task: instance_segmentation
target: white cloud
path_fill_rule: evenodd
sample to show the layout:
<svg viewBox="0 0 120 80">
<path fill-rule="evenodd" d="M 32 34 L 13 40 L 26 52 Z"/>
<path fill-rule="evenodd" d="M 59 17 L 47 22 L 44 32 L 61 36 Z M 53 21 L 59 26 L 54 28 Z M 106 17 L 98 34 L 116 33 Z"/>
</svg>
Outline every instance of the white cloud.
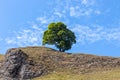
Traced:
<svg viewBox="0 0 120 80">
<path fill-rule="evenodd" d="M 77 25 L 72 29 L 74 31 L 77 37 L 77 41 L 81 43 L 87 43 L 85 42 L 89 43 L 93 43 L 101 40 L 111 41 L 115 40 L 116 41 L 120 41 L 120 31 L 119 33 L 120 29 L 120 28 L 112 28 L 110 29 L 99 26 L 100 27 L 94 27 L 92 28 L 87 26 Z"/>
<path fill-rule="evenodd" d="M 7 38 L 6 40 L 8 44 L 16 44 L 20 46 L 27 45 L 36 45 L 41 44 L 42 40 L 42 37 L 43 31 L 47 26 L 50 22 L 58 21 L 62 21 L 66 23 L 71 26 L 71 21 L 73 22 L 72 25 L 77 24 L 72 30 L 74 31 L 77 37 L 77 41 L 83 43 L 87 42 L 92 43 L 96 42 L 97 41 L 104 40 L 108 41 L 115 40 L 120 41 L 120 28 L 115 28 L 109 29 L 101 27 L 102 26 L 97 27 L 85 26 L 81 25 L 78 23 L 74 22 L 71 20 L 69 19 L 80 20 L 81 20 L 80 16 L 84 17 L 88 17 L 93 15 L 94 14 L 100 15 L 102 12 L 98 9 L 94 8 L 93 10 L 94 5 L 92 4 L 95 4 L 96 0 L 69 0 L 61 2 L 61 0 L 57 0 L 57 2 L 56 7 L 55 7 L 49 12 L 50 14 L 47 13 L 47 12 L 42 16 L 37 18 L 38 23 L 39 21 L 39 26 L 40 26 L 39 28 L 37 23 L 32 23 L 32 28 L 28 29 L 25 29 L 19 32 L 16 32 L 16 36 L 13 38 Z M 72 3 L 76 2 L 76 4 L 75 5 Z"/>
<path fill-rule="evenodd" d="M 38 17 L 37 20 L 40 21 L 41 24 L 45 24 L 48 23 L 48 22 L 45 16 L 41 17 Z"/>
<path fill-rule="evenodd" d="M 32 23 L 32 29 L 39 31 L 41 31 L 42 34 L 43 32 L 43 28 L 38 27 L 38 25 L 34 23 L 33 25 Z M 40 24 L 39 26 L 41 26 Z"/>
<path fill-rule="evenodd" d="M 95 10 L 95 14 L 100 15 L 101 13 L 101 11 L 97 10 Z"/>
<path fill-rule="evenodd" d="M 42 39 L 43 29 L 36 26 L 31 26 L 33 27 L 29 29 L 25 29 L 18 32 L 15 32 L 15 36 L 11 38 L 11 37 L 6 38 L 5 40 L 8 45 L 13 44 L 13 45 L 22 46 L 30 46 L 41 45 L 42 43 Z"/>
<path fill-rule="evenodd" d="M 118 28 L 107 28 L 100 26 L 92 26 L 94 27 L 79 25 L 81 24 L 78 24 L 74 26 L 75 27 L 70 28 L 74 33 L 75 31 L 75 34 L 77 38 L 77 42 L 80 43 L 85 43 L 83 44 L 90 43 L 94 43 L 98 41 L 102 41 L 103 40 L 112 42 L 110 41 L 120 41 L 120 30 L 119 26 Z M 10 44 L 16 45 L 20 47 L 21 46 L 29 46 L 42 45 L 42 41 L 43 29 L 37 26 L 31 26 L 33 27 L 29 29 L 25 29 L 19 32 L 16 32 L 16 33 L 15 37 L 10 37 L 5 39 L 5 41 L 8 43 L 6 44 L 12 45 Z"/>
<path fill-rule="evenodd" d="M 88 2 L 88 0 L 82 0 L 81 3 L 83 4 L 87 4 Z"/>
<path fill-rule="evenodd" d="M 55 11 L 54 14 L 61 18 L 63 16 L 59 11 Z"/>
<path fill-rule="evenodd" d="M 6 38 L 5 40 L 7 44 L 15 44 L 17 42 L 15 40 L 10 38 Z"/>
<path fill-rule="evenodd" d="M 64 16 L 62 15 L 67 15 L 67 16 L 70 15 L 68 16 L 77 18 L 82 16 L 83 18 L 83 16 L 88 17 L 93 15 L 94 13 L 94 15 L 99 14 L 102 12 L 98 9 L 94 7 L 95 5 L 93 4 L 96 4 L 96 0 L 76 0 L 72 1 L 74 0 L 65 1 L 61 2 L 60 0 L 57 0 L 57 2 L 56 6 L 53 11 L 54 13 L 54 15 L 56 15 L 62 18 L 66 16 Z M 75 5 L 72 3 L 77 3 Z"/>
<path fill-rule="evenodd" d="M 107 28 L 100 26 L 96 25 L 98 26 L 94 25 L 93 27 L 89 26 L 84 26 L 79 24 L 75 24 L 77 25 L 71 27 L 70 29 L 74 32 L 75 32 L 75 34 L 77 38 L 77 42 L 80 43 L 95 43 L 95 42 L 104 40 L 105 41 L 120 41 L 120 29 L 119 27 L 115 28 Z M 15 33 L 16 35 L 13 37 L 6 38 L 5 40 L 7 43 L 8 44 L 12 44 L 20 46 L 29 46 L 42 45 L 42 37 L 44 29 L 42 27 L 38 27 L 38 26 L 34 24 L 32 27 L 33 28 L 25 29 Z"/>
<path fill-rule="evenodd" d="M 86 6 L 90 6 L 95 4 L 97 2 L 94 0 L 81 0 L 81 4 L 85 5 Z"/>
<path fill-rule="evenodd" d="M 73 17 L 88 16 L 91 15 L 93 13 L 93 9 L 88 8 L 90 9 L 80 9 L 80 7 L 76 6 L 78 7 L 70 7 L 70 16 Z"/>
<path fill-rule="evenodd" d="M 92 14 L 93 13 L 93 9 L 90 9 L 83 11 L 82 15 L 84 16 L 88 16 Z"/>
<path fill-rule="evenodd" d="M 70 16 L 75 16 L 76 15 L 75 8 L 74 7 L 70 7 Z"/>
</svg>

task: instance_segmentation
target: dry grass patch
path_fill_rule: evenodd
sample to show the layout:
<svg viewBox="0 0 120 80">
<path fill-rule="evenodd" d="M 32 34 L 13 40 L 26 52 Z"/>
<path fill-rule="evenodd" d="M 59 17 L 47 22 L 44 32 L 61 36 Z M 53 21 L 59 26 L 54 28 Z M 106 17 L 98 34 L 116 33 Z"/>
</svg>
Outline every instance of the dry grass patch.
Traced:
<svg viewBox="0 0 120 80">
<path fill-rule="evenodd" d="M 43 47 L 35 46 L 33 47 L 18 48 L 20 49 L 25 53 L 29 56 L 28 57 L 27 61 L 29 62 L 29 61 L 33 63 L 31 64 L 34 64 L 33 68 L 35 68 L 34 72 L 38 70 L 39 70 L 39 65 L 43 65 L 41 66 L 45 67 L 45 72 L 46 74 L 32 80 L 120 80 L 120 58 L 107 57 L 103 56 L 98 56 L 87 54 L 70 54 L 70 55 L 66 53 L 60 52 L 53 49 Z"/>
<path fill-rule="evenodd" d="M 54 72 L 50 74 L 40 77 L 33 79 L 34 80 L 120 80 L 120 68 L 116 69 L 112 69 L 107 71 L 100 71 L 96 72 L 98 71 L 89 73 L 81 74 L 75 74 L 68 71 L 58 72 Z"/>
<path fill-rule="evenodd" d="M 0 54 L 0 61 L 4 59 L 4 55 Z"/>
</svg>

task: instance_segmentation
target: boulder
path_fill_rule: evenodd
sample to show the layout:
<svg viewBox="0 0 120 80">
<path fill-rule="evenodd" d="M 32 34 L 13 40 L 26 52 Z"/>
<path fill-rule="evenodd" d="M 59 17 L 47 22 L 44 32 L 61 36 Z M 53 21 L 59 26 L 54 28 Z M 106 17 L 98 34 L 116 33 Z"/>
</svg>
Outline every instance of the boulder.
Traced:
<svg viewBox="0 0 120 80">
<path fill-rule="evenodd" d="M 0 71 L 0 73 L 2 77 L 3 80 L 27 80 L 32 78 L 38 76 L 42 75 L 44 71 L 44 69 L 43 65 L 35 65 L 35 64 L 31 59 L 31 62 L 28 58 L 28 54 L 27 56 L 22 50 L 18 49 L 11 49 L 9 50 L 8 50 L 5 56 L 5 60 L 2 64 Z M 34 69 L 36 68 L 37 70 Z"/>
<path fill-rule="evenodd" d="M 3 76 L 3 80 L 11 80 L 15 78 L 16 78 L 16 79 L 21 77 L 21 75 L 19 74 L 21 70 L 22 66 L 23 65 L 24 65 L 28 56 L 21 50 L 19 49 L 12 49 L 8 50 L 5 56 L 5 60 L 1 68 L 2 68 L 1 71 L 1 72 Z"/>
</svg>

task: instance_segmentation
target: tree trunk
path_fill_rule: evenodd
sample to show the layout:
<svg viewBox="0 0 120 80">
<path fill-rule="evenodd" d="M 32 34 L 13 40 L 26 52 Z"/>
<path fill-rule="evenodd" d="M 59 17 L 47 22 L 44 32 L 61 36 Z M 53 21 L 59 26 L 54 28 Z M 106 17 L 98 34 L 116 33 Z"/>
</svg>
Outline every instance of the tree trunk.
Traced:
<svg viewBox="0 0 120 80">
<path fill-rule="evenodd" d="M 62 50 L 60 47 L 59 49 L 60 53 Z"/>
<path fill-rule="evenodd" d="M 63 50 L 62 48 L 61 52 L 65 52 L 64 48 Z"/>
<path fill-rule="evenodd" d="M 65 52 L 65 50 L 61 48 L 59 48 L 60 53 L 61 52 Z"/>
</svg>

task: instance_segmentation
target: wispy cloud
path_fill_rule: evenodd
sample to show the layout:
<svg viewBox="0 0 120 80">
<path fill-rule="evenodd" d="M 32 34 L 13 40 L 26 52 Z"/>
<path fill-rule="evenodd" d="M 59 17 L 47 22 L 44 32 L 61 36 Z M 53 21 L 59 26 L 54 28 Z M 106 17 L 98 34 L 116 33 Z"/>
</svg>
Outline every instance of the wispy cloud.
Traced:
<svg viewBox="0 0 120 80">
<path fill-rule="evenodd" d="M 58 11 L 55 11 L 54 14 L 55 15 L 61 18 L 62 16 L 63 18 L 63 14 Z"/>
<path fill-rule="evenodd" d="M 24 29 L 20 31 L 16 32 L 15 31 L 15 36 L 11 38 L 12 37 L 4 39 L 7 43 L 8 44 L 15 44 L 19 46 L 21 46 L 36 45 L 41 44 L 42 40 L 43 31 L 47 28 L 47 25 L 51 22 L 58 21 L 62 21 L 66 23 L 70 26 L 72 26 L 71 28 L 70 29 L 74 31 L 76 35 L 78 44 L 79 43 L 93 43 L 102 40 L 111 41 L 113 40 L 120 41 L 120 29 L 119 27 L 115 28 L 111 28 L 109 29 L 104 27 L 98 26 L 93 27 L 89 26 L 84 26 L 77 22 L 76 21 L 72 23 L 72 25 L 71 25 L 71 19 L 76 20 L 77 18 L 77 21 L 80 20 L 81 20 L 81 16 L 84 17 L 88 17 L 94 15 L 99 15 L 103 13 L 97 8 L 93 8 L 96 2 L 96 0 L 67 0 L 61 2 L 61 0 L 56 0 L 56 6 L 54 6 L 53 10 L 48 11 L 43 15 L 37 18 L 37 23 L 30 23 L 32 24 L 31 28 Z M 73 4 L 74 1 L 77 4 Z M 39 25 L 37 24 L 38 22 L 39 24 Z M 78 25 L 75 25 L 76 23 Z M 47 13 L 49 12 L 50 14 Z"/>
<path fill-rule="evenodd" d="M 99 10 L 95 10 L 94 13 L 98 15 L 102 14 L 101 13 L 101 11 Z"/>
<path fill-rule="evenodd" d="M 88 6 L 93 5 L 96 3 L 96 0 L 81 0 L 81 4 Z"/>
<path fill-rule="evenodd" d="M 107 28 L 97 25 L 89 26 L 85 26 L 78 24 L 75 25 L 70 28 L 74 33 L 75 31 L 75 34 L 77 38 L 77 42 L 78 44 L 81 43 L 79 44 L 84 43 L 82 44 L 90 43 L 94 43 L 98 41 L 102 41 L 102 40 L 111 42 L 114 41 L 120 41 L 120 27 L 114 28 Z M 42 27 L 38 27 L 38 26 L 34 24 L 33 26 L 32 24 L 32 28 L 28 29 L 21 30 L 20 32 L 15 32 L 16 36 L 15 34 L 15 37 L 6 38 L 5 40 L 7 43 L 8 44 L 12 44 L 20 46 L 24 46 L 37 45 L 41 45 L 42 43 L 42 37 L 44 29 Z"/>
<path fill-rule="evenodd" d="M 87 4 L 89 2 L 86 0 L 82 0 L 82 4 Z"/>
<path fill-rule="evenodd" d="M 19 46 L 24 46 L 37 45 L 41 45 L 42 43 L 41 44 L 42 40 L 43 29 L 38 27 L 34 25 L 35 26 L 31 26 L 33 27 L 29 29 L 25 29 L 18 32 L 14 32 L 15 34 L 15 36 L 11 38 L 11 37 L 5 39 L 5 40 L 9 46 L 10 43 L 11 44 Z"/>
<path fill-rule="evenodd" d="M 48 19 L 47 21 L 46 16 L 42 16 L 44 17 L 38 17 L 37 20 L 40 21 L 41 24 L 45 24 L 48 23 Z"/>
<path fill-rule="evenodd" d="M 93 13 L 93 9 L 88 8 L 90 9 L 80 9 L 80 7 L 76 6 L 78 7 L 70 7 L 70 16 L 73 17 L 88 16 L 91 15 Z"/>
<path fill-rule="evenodd" d="M 77 41 L 81 43 L 92 43 L 102 40 L 111 41 L 115 40 L 113 41 L 120 41 L 120 31 L 119 33 L 120 29 L 120 28 L 110 28 L 112 29 L 105 28 L 101 26 L 97 27 L 99 26 L 93 27 L 86 26 L 80 25 L 79 24 L 77 25 L 72 29 L 75 33 L 77 37 Z"/>
<path fill-rule="evenodd" d="M 73 0 L 75 1 L 71 0 L 61 2 L 60 0 L 55 1 L 57 2 L 56 6 L 53 10 L 54 14 L 57 15 L 57 16 L 62 18 L 66 16 L 63 15 L 66 15 L 70 17 L 74 17 L 77 18 L 83 16 L 88 17 L 86 16 L 90 17 L 89 16 L 101 14 L 101 11 L 97 8 L 94 7 L 97 1 L 95 0 Z M 72 4 L 75 3 L 77 4 Z"/>
</svg>

